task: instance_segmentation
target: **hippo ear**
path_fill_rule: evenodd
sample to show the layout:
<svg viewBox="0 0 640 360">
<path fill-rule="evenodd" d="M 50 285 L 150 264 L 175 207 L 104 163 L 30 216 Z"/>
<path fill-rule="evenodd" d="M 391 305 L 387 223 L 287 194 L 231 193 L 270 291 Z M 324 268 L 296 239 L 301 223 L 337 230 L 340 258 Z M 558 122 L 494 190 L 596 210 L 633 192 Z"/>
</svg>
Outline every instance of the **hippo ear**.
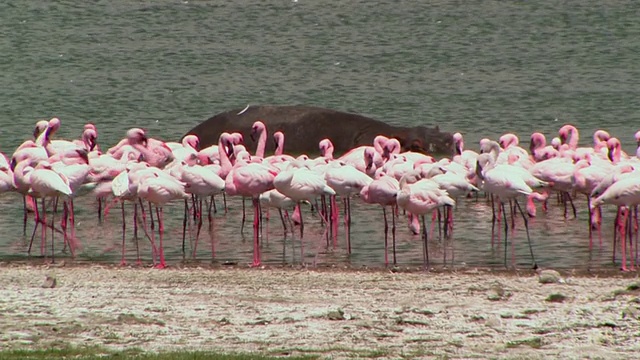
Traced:
<svg viewBox="0 0 640 360">
<path fill-rule="evenodd" d="M 435 131 L 437 132 L 441 131 L 439 129 L 439 127 L 437 124 L 435 127 Z"/>
</svg>

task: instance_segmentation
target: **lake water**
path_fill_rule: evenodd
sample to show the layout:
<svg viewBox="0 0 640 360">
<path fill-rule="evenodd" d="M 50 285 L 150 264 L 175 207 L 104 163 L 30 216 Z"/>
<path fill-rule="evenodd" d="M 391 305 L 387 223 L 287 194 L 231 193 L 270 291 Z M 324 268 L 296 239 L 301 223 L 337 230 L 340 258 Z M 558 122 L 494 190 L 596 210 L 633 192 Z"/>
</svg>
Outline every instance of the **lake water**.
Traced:
<svg viewBox="0 0 640 360">
<path fill-rule="evenodd" d="M 85 121 L 96 123 L 103 148 L 116 143 L 131 126 L 147 128 L 152 136 L 174 141 L 199 122 L 219 112 L 252 104 L 306 104 L 357 112 L 398 125 L 439 125 L 443 131 L 462 131 L 468 148 L 475 148 L 479 139 L 514 131 L 525 143 L 532 131 L 542 131 L 550 139 L 564 123 L 574 123 L 581 131 L 581 144 L 587 145 L 594 130 L 602 127 L 620 138 L 626 151 L 635 152 L 634 133 L 640 125 L 639 82 L 640 24 L 637 20 L 640 3 L 632 1 L 529 2 L 519 1 L 280 1 L 244 2 L 214 1 L 112 1 L 68 2 L 21 1 L 0 4 L 0 80 L 0 150 L 9 154 L 31 133 L 35 120 L 57 116 L 62 120 L 61 137 L 78 137 Z M 536 258 L 541 266 L 566 267 L 611 267 L 612 208 L 605 214 L 604 246 L 589 253 L 584 199 L 578 199 L 578 220 L 564 220 L 562 209 L 553 202 L 549 214 L 540 213 L 530 224 Z M 309 217 L 305 262 L 378 266 L 383 264 L 381 210 L 354 201 L 353 254 L 346 256 L 343 240 L 337 249 L 325 250 L 318 219 Z M 453 243 L 456 264 L 502 265 L 503 249 L 491 248 L 491 210 L 483 199 L 459 201 Z M 78 232 L 84 247 L 79 259 L 117 261 L 119 251 L 107 249 L 120 238 L 118 216 L 110 215 L 105 223 L 98 226 L 93 199 L 80 199 L 78 206 Z M 219 212 L 215 218 L 216 261 L 250 262 L 252 245 L 249 226 L 246 241 L 239 234 L 238 201 L 231 201 L 233 208 L 226 216 Z M 5 258 L 26 257 L 21 225 L 21 199 L 15 194 L 2 195 L 0 254 Z M 398 229 L 398 261 L 403 265 L 421 264 L 421 244 L 402 221 Z M 167 251 L 171 262 L 181 259 L 181 204 L 167 208 Z M 283 237 L 272 219 L 270 239 L 263 252 L 265 263 L 300 262 L 298 251 L 282 253 Z M 530 263 L 524 230 L 516 223 L 516 259 L 521 267 Z M 440 262 L 438 240 L 433 239 L 434 263 Z M 208 245 L 203 244 L 199 257 L 207 259 Z"/>
</svg>

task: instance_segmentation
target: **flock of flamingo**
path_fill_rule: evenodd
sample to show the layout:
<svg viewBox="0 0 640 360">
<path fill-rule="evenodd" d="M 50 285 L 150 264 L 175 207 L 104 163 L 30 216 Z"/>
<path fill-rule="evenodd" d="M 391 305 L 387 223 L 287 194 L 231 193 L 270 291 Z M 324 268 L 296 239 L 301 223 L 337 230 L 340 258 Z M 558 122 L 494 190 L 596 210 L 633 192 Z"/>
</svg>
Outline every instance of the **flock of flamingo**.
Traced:
<svg viewBox="0 0 640 360">
<path fill-rule="evenodd" d="M 388 250 L 388 214 L 392 220 L 393 264 L 396 264 L 395 247 L 396 219 L 403 217 L 414 235 L 422 231 L 425 268 L 429 266 L 428 234 L 424 216 L 432 215 L 432 230 L 436 219 L 444 219 L 444 234 L 450 236 L 454 228 L 453 209 L 457 199 L 467 197 L 473 192 L 482 192 L 493 205 L 493 223 L 504 223 L 506 266 L 508 218 L 510 212 L 512 229 L 518 211 L 523 218 L 534 268 L 535 260 L 526 218 L 536 215 L 536 201 L 542 202 L 544 211 L 550 194 L 555 193 L 564 202 L 566 218 L 568 206 L 578 193 L 586 196 L 589 209 L 588 223 L 591 249 L 591 231 L 600 231 L 602 220 L 601 204 L 612 204 L 619 207 L 615 221 L 614 252 L 619 238 L 622 271 L 635 270 L 638 252 L 632 245 L 634 231 L 637 239 L 637 212 L 632 211 L 640 202 L 639 150 L 635 157 L 624 154 L 619 140 L 601 129 L 593 133 L 593 147 L 578 147 L 578 130 L 572 125 L 564 125 L 548 146 L 542 133 L 531 134 L 529 150 L 521 148 L 516 134 L 505 134 L 497 141 L 486 139 L 480 141 L 479 152 L 464 149 L 463 135 L 455 133 L 452 156 L 437 160 L 428 155 L 412 152 L 402 152 L 398 140 L 379 135 L 370 146 L 360 146 L 335 159 L 331 139 L 324 139 L 319 144 L 320 156 L 313 158 L 306 155 L 292 156 L 284 153 L 284 134 L 280 131 L 272 135 L 277 145 L 275 155 L 265 156 L 267 129 L 262 121 L 255 121 L 250 135 L 257 138 L 257 148 L 252 156 L 247 150 L 241 133 L 220 134 L 218 144 L 201 150 L 196 135 L 186 135 L 180 143 L 151 139 L 143 129 L 131 128 L 119 143 L 103 152 L 97 144 L 98 133 L 95 125 L 86 123 L 80 140 L 67 141 L 54 139 L 61 123 L 58 117 L 37 122 L 32 138 L 21 144 L 10 157 L 0 155 L 0 192 L 18 192 L 24 199 L 23 231 L 26 236 L 29 214 L 33 212 L 35 219 L 29 252 L 39 226 L 41 231 L 41 255 L 46 256 L 47 232 L 51 230 L 51 256 L 54 256 L 54 234 L 61 233 L 65 246 L 74 257 L 80 243 L 75 234 L 74 197 L 93 196 L 99 203 L 98 217 L 109 204 L 121 203 L 122 213 L 122 264 L 125 265 L 126 233 L 125 202 L 133 205 L 133 222 L 136 235 L 141 218 L 143 230 L 151 245 L 153 265 L 158 268 L 165 268 L 163 206 L 172 201 L 184 201 L 183 242 L 186 227 L 197 226 L 194 254 L 203 220 L 203 200 L 210 222 L 217 195 L 225 196 L 251 198 L 254 212 L 253 231 L 253 266 L 261 265 L 260 242 L 262 208 L 278 208 L 285 234 L 298 226 L 302 239 L 304 223 L 300 205 L 308 202 L 319 216 L 328 245 L 331 237 L 336 247 L 340 213 L 337 197 L 342 200 L 347 251 L 351 254 L 350 235 L 350 202 L 353 197 L 382 207 L 384 219 L 385 264 L 389 265 Z M 55 222 L 58 202 L 62 200 L 62 216 Z M 518 199 L 527 201 L 524 212 Z M 158 244 L 154 223 L 158 220 Z M 640 147 L 640 130 L 635 139 Z"/>
</svg>

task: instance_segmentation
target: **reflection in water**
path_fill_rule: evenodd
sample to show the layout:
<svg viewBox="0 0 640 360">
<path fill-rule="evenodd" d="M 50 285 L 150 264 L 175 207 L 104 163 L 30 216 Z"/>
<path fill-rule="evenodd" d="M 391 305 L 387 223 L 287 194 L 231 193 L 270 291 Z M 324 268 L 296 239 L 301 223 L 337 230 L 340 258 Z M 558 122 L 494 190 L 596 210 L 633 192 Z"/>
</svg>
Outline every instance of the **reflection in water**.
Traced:
<svg viewBox="0 0 640 360">
<path fill-rule="evenodd" d="M 384 267 L 384 225 L 381 208 L 355 200 L 352 204 L 352 254 L 347 255 L 344 228 L 340 223 L 337 246 L 334 247 L 318 215 L 307 209 L 302 213 L 305 218 L 305 237 L 301 240 L 298 232 L 285 234 L 277 210 L 271 209 L 269 221 L 265 221 L 262 231 L 262 259 L 265 264 L 339 265 L 377 267 Z M 429 236 L 429 253 L 432 267 L 457 266 L 503 267 L 506 255 L 509 266 L 513 255 L 517 267 L 526 268 L 532 265 L 531 259 L 521 216 L 515 217 L 515 230 L 509 230 L 508 238 L 514 242 L 505 249 L 503 227 L 496 228 L 493 247 L 491 237 L 491 203 L 481 196 L 477 199 L 461 199 L 454 211 L 454 230 L 451 239 L 441 239 L 437 226 Z M 589 251 L 586 201 L 579 199 L 575 202 L 578 209 L 578 218 L 565 219 L 563 206 L 550 199 L 548 212 L 538 211 L 538 217 L 528 219 L 536 261 L 540 267 L 588 269 L 610 269 L 616 266 L 612 262 L 612 224 L 615 213 L 613 208 L 605 208 L 602 244 L 595 233 L 593 251 Z M 212 262 L 212 246 L 214 263 L 250 263 L 252 256 L 252 223 L 247 223 L 241 232 L 242 205 L 240 199 L 228 199 L 228 214 L 224 213 L 220 199 L 217 204 L 218 211 L 213 217 L 210 232 L 205 214 L 203 218 L 204 223 L 195 257 L 202 262 Z M 98 224 L 97 205 L 93 199 L 85 197 L 76 200 L 77 235 L 81 244 L 76 260 L 82 262 L 118 263 L 120 259 L 121 239 L 121 212 L 119 204 L 111 208 L 102 224 Z M 4 235 L 0 244 L 0 253 L 4 259 L 26 260 L 29 239 L 21 236 L 22 227 L 21 202 L 17 194 L 6 194 L 0 200 L 3 210 L 0 221 Z M 192 226 L 186 235 L 185 256 L 182 249 L 182 224 L 184 204 L 175 202 L 165 208 L 165 254 L 170 265 L 192 257 L 196 228 Z M 422 238 L 410 232 L 406 217 L 401 212 L 397 219 L 397 262 L 400 267 L 420 267 L 423 262 Z M 127 262 L 136 263 L 136 243 L 133 238 L 132 205 L 127 203 Z M 151 264 L 151 247 L 140 226 L 138 244 L 143 263 Z M 71 258 L 68 254 L 62 252 L 62 235 L 56 234 L 56 258 Z M 40 256 L 38 230 L 32 255 Z M 251 207 L 247 206 L 247 219 L 252 219 Z M 31 219 L 27 233 L 31 235 L 32 223 Z M 49 257 L 51 243 L 47 245 Z M 427 226 L 432 222 L 429 216 Z"/>
</svg>

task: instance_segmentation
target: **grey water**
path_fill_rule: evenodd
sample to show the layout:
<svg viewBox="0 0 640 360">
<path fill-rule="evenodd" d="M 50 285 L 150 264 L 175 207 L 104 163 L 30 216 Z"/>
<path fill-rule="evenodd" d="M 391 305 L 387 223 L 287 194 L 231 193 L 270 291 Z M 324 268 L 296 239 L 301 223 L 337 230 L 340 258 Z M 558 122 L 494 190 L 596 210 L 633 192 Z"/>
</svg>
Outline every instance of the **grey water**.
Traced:
<svg viewBox="0 0 640 360">
<path fill-rule="evenodd" d="M 640 126 L 639 82 L 640 24 L 637 20 L 640 4 L 633 1 L 432 1 L 428 2 L 406 1 L 178 1 L 36 1 L 2 2 L 0 8 L 0 151 L 9 154 L 29 136 L 36 121 L 56 116 L 62 120 L 61 138 L 78 138 L 84 122 L 96 123 L 102 148 L 115 144 L 132 126 L 146 128 L 153 137 L 174 141 L 199 122 L 215 114 L 250 104 L 307 104 L 361 113 L 393 124 L 439 126 L 441 130 L 464 133 L 467 148 L 474 148 L 482 137 L 496 138 L 509 131 L 518 134 L 524 144 L 533 131 L 542 131 L 550 141 L 562 124 L 573 123 L 581 132 L 581 144 L 588 145 L 593 131 L 602 127 L 621 139 L 625 151 L 635 153 L 634 133 Z M 352 228 L 353 253 L 347 256 L 341 227 L 338 247 L 326 246 L 318 216 L 308 215 L 302 260 L 298 238 L 283 238 L 278 217 L 270 220 L 269 241 L 263 241 L 265 263 L 310 263 L 379 266 L 383 264 L 383 229 L 380 209 L 355 201 Z M 612 208 L 605 213 L 602 247 L 596 235 L 593 251 L 589 251 L 585 200 L 577 199 L 578 219 L 564 218 L 562 207 L 551 201 L 549 213 L 540 212 L 529 224 L 536 260 L 541 267 L 612 268 Z M 460 199 L 456 209 L 453 242 L 431 239 L 432 263 L 442 263 L 442 245 L 454 250 L 454 263 L 482 266 L 502 266 L 505 251 L 501 244 L 491 245 L 491 209 L 486 200 Z M 98 225 L 95 199 L 78 199 L 78 236 L 84 246 L 77 258 L 115 263 L 119 259 L 120 209 L 114 207 L 104 223 Z M 250 262 L 252 247 L 250 224 L 241 237 L 239 202 L 232 199 L 230 213 L 216 213 L 213 236 L 217 261 Z M 0 259 L 25 258 L 29 236 L 22 237 L 22 200 L 14 193 L 0 196 Z M 167 228 L 165 243 L 170 263 L 182 260 L 181 203 L 166 208 Z M 398 262 L 402 265 L 419 265 L 422 261 L 421 239 L 410 234 L 405 219 L 398 218 Z M 522 221 L 518 219 L 514 234 L 517 265 L 524 266 L 531 263 Z M 205 230 L 197 257 L 211 259 L 209 234 Z M 135 257 L 130 223 L 126 247 L 130 261 Z M 141 239 L 142 255 L 149 261 L 148 241 Z"/>
</svg>

